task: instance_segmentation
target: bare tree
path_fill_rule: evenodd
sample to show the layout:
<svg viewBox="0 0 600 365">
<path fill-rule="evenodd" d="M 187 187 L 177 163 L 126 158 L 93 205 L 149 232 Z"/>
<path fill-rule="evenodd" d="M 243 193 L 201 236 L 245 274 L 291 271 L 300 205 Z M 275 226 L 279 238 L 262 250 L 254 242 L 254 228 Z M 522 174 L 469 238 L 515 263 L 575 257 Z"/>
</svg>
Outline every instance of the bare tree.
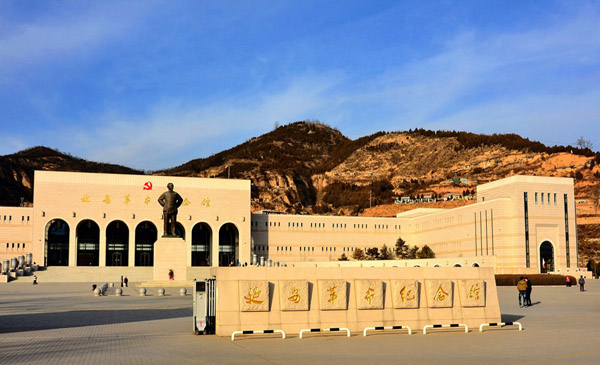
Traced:
<svg viewBox="0 0 600 365">
<path fill-rule="evenodd" d="M 576 141 L 576 144 L 579 148 L 584 149 L 588 149 L 592 150 L 593 146 L 593 143 L 589 140 L 584 139 L 584 137 L 582 136 Z"/>
</svg>

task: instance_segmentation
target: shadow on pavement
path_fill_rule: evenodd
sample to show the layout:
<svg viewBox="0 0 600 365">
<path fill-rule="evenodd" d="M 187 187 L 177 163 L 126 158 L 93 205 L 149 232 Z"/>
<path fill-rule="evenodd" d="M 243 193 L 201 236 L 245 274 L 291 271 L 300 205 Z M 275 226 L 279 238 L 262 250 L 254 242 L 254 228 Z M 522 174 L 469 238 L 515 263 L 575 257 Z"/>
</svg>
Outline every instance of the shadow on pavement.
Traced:
<svg viewBox="0 0 600 365">
<path fill-rule="evenodd" d="M 514 322 L 524 317 L 523 315 L 504 314 L 502 314 L 501 317 L 502 322 Z"/>
<path fill-rule="evenodd" d="M 24 314 L 12 315 L 5 315 L 0 322 L 0 333 L 5 333 L 29 331 L 78 327 L 114 324 L 187 317 L 192 317 L 192 308 L 179 308 L 177 309 L 146 309 L 124 310 L 90 310 L 47 313 Z"/>
</svg>

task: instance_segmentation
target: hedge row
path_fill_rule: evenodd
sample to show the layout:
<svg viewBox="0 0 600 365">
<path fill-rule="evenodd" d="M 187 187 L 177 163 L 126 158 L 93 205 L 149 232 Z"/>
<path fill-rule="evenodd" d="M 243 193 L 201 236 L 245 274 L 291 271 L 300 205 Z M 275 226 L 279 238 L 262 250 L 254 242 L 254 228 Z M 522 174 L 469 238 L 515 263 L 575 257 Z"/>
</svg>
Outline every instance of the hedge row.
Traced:
<svg viewBox="0 0 600 365">
<path fill-rule="evenodd" d="M 566 285 L 566 276 L 564 275 L 537 274 L 525 275 L 516 274 L 516 275 L 503 274 L 495 275 L 496 285 L 499 286 L 516 286 L 518 282 L 522 276 L 528 277 L 534 286 L 545 285 Z M 577 286 L 577 278 L 570 275 L 572 284 Z"/>
</svg>

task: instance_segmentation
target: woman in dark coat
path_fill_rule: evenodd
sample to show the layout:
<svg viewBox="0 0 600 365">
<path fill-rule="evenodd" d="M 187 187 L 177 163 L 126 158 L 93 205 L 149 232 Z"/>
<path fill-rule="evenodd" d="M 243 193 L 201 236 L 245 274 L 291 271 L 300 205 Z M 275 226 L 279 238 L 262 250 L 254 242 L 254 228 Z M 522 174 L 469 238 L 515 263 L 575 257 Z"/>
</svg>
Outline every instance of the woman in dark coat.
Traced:
<svg viewBox="0 0 600 365">
<path fill-rule="evenodd" d="M 525 280 L 527 284 L 526 295 L 526 300 L 527 306 L 531 306 L 532 305 L 531 300 L 532 285 L 530 280 L 526 276 Z"/>
</svg>

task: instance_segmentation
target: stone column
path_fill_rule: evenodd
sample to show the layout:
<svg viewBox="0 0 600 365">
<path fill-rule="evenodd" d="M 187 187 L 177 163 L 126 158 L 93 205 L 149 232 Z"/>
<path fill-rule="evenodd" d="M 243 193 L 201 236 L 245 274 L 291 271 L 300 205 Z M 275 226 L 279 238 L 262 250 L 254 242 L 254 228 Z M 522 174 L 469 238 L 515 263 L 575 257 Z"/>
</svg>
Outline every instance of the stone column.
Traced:
<svg viewBox="0 0 600 365">
<path fill-rule="evenodd" d="M 104 229 L 100 227 L 99 238 L 99 267 L 105 267 L 106 265 L 106 227 L 104 227 Z"/>
<path fill-rule="evenodd" d="M 128 257 L 128 267 L 134 267 L 135 265 L 135 233 L 137 226 L 137 225 L 132 226 L 134 227 L 129 227 L 129 236 Z"/>
<path fill-rule="evenodd" d="M 75 224 L 70 224 L 69 227 L 69 265 L 67 266 L 76 266 L 77 264 L 77 244 L 76 231 L 77 225 Z"/>
<path fill-rule="evenodd" d="M 211 248 L 211 266 L 214 267 L 218 267 L 219 265 L 219 230 L 217 227 L 217 229 L 213 231 L 213 234 Z"/>
</svg>

